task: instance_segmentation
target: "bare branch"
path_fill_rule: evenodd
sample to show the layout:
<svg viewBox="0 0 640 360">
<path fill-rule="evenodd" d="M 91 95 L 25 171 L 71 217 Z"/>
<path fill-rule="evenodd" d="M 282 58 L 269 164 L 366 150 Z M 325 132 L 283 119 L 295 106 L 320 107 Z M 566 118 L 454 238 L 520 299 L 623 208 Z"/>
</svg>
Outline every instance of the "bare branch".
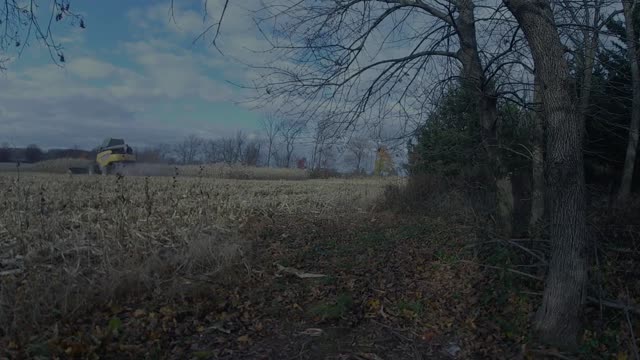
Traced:
<svg viewBox="0 0 640 360">
<path fill-rule="evenodd" d="M 17 56 L 20 57 L 33 38 L 46 47 L 53 62 L 60 66 L 66 61 L 62 45 L 54 39 L 53 28 L 55 23 L 67 21 L 82 28 L 87 27 L 83 17 L 71 10 L 70 0 L 53 0 L 49 2 L 51 9 L 50 15 L 46 21 L 42 21 L 37 15 L 40 11 L 37 0 L 22 1 L 14 0 L 4 0 L 4 4 L 0 5 L 0 51 L 6 54 L 4 58 L 0 60 L 0 69 L 4 69 L 3 65 L 9 60 L 7 56 L 14 49 L 18 49 Z"/>
</svg>

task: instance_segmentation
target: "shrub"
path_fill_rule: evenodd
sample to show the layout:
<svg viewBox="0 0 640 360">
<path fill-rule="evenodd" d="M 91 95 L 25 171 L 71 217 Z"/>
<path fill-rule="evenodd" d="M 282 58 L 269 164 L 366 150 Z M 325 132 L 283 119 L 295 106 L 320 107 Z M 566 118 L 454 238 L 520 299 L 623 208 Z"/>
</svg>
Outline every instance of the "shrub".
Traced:
<svg viewBox="0 0 640 360">
<path fill-rule="evenodd" d="M 309 177 L 313 179 L 323 179 L 336 178 L 341 177 L 341 174 L 334 169 L 322 168 L 318 169 L 315 169 L 309 172 Z"/>
</svg>

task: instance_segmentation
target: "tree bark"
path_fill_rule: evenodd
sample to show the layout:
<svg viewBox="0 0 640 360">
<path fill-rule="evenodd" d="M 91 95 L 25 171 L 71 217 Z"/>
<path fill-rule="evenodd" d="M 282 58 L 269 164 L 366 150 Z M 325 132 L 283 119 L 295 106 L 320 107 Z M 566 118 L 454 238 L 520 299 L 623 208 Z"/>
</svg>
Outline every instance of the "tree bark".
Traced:
<svg viewBox="0 0 640 360">
<path fill-rule="evenodd" d="M 474 9 L 474 4 L 472 0 L 457 0 L 459 15 L 455 22 L 460 43 L 460 48 L 458 56 L 462 64 L 462 79 L 464 89 L 475 96 L 478 102 L 477 107 L 481 130 L 483 145 L 488 158 L 490 171 L 489 172 L 493 177 L 494 189 L 496 196 L 496 214 L 497 230 L 500 235 L 507 238 L 512 235 L 513 197 L 511 179 L 505 171 L 499 149 L 497 125 L 498 119 L 497 98 L 493 85 L 486 81 L 484 70 L 479 54 L 476 33 Z"/>
<path fill-rule="evenodd" d="M 637 2 L 633 0 L 622 0 L 623 9 L 625 20 L 627 39 L 628 55 L 631 66 L 632 84 L 633 88 L 632 109 L 632 115 L 629 132 L 629 137 L 622 178 L 618 195 L 618 202 L 623 202 L 627 200 L 631 192 L 632 183 L 635 166 L 638 145 L 640 122 L 640 72 L 636 42 L 637 35 L 635 29 L 635 22 L 633 17 L 633 13 Z"/>
<path fill-rule="evenodd" d="M 563 348 L 574 349 L 578 346 L 581 326 L 580 315 L 584 301 L 587 278 L 585 192 L 582 145 L 584 136 L 583 120 L 578 111 L 568 66 L 553 14 L 548 0 L 503 0 L 522 28 L 529 44 L 542 90 L 541 94 L 546 122 L 546 151 L 547 159 L 546 178 L 548 213 L 552 246 L 551 258 L 541 306 L 537 313 L 534 327 L 543 341 Z"/>
<path fill-rule="evenodd" d="M 529 234 L 532 239 L 539 238 L 542 232 L 542 221 L 544 217 L 545 207 L 544 195 L 545 191 L 544 180 L 545 182 L 544 163 L 544 117 L 542 105 L 540 81 L 536 76 L 534 90 L 534 98 L 533 117 L 534 127 L 532 137 L 532 190 L 531 213 L 529 221 Z"/>
</svg>

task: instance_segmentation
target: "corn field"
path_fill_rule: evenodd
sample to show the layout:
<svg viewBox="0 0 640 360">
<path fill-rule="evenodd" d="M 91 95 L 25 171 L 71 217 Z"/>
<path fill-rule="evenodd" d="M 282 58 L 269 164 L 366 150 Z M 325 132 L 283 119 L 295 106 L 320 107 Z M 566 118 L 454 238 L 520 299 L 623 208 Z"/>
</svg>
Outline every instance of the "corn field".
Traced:
<svg viewBox="0 0 640 360">
<path fill-rule="evenodd" d="M 231 264 L 242 263 L 251 246 L 251 228 L 256 224 L 282 215 L 338 217 L 345 213 L 369 211 L 388 183 L 399 180 L 382 179 L 285 181 L 229 180 L 203 176 L 196 177 L 80 176 L 33 173 L 0 173 L 0 333 L 8 334 L 40 326 L 59 316 L 71 315 L 97 302 L 101 302 L 136 291 L 156 291 L 164 284 L 185 276 L 200 276 L 214 274 Z"/>
</svg>

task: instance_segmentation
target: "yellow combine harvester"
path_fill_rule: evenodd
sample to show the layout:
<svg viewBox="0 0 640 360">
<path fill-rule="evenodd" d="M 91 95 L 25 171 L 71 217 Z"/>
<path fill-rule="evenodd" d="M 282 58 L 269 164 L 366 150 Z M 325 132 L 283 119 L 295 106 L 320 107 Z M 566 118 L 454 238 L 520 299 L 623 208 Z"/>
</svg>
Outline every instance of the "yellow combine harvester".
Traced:
<svg viewBox="0 0 640 360">
<path fill-rule="evenodd" d="M 69 172 L 73 174 L 83 173 L 107 175 L 116 172 L 125 166 L 136 162 L 136 158 L 131 147 L 127 145 L 123 139 L 107 138 L 99 148 L 98 147 L 96 158 L 94 163 L 90 165 L 88 169 L 82 168 L 69 168 Z"/>
</svg>

